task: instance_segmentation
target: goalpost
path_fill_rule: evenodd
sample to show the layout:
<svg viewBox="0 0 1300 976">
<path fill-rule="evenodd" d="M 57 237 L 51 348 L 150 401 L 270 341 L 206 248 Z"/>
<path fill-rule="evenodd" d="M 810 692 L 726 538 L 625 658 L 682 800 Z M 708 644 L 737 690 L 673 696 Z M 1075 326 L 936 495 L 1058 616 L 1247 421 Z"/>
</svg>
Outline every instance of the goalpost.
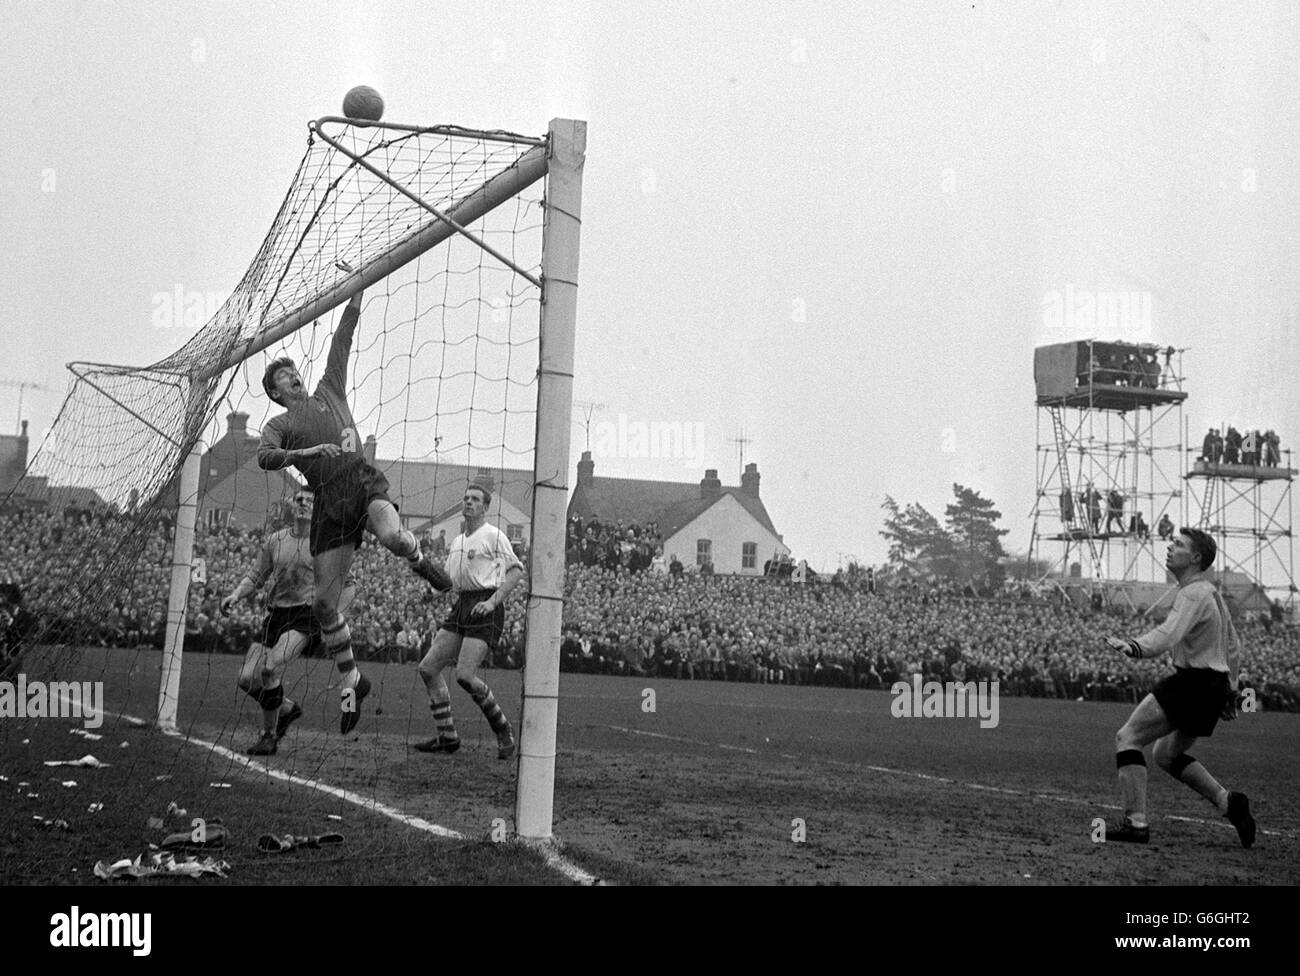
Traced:
<svg viewBox="0 0 1300 976">
<path fill-rule="evenodd" d="M 368 289 L 358 336 L 379 305 L 384 322 L 376 338 L 359 339 L 351 369 L 358 427 L 401 442 L 402 458 L 421 458 L 426 469 L 454 468 L 440 444 L 450 441 L 466 472 L 492 458 L 503 480 L 511 477 L 506 462 L 531 452 L 531 484 L 515 498 L 530 498 L 525 659 L 515 815 L 517 835 L 528 840 L 551 838 L 581 203 L 586 124 L 553 119 L 544 139 L 448 126 L 421 127 L 329 117 L 311 123 L 309 148 L 276 220 L 237 289 L 207 325 L 177 352 L 148 369 L 75 362 L 73 386 L 45 445 L 29 467 L 28 478 L 95 490 L 114 510 L 103 531 L 104 563 L 81 593 L 43 594 L 44 644 L 72 644 L 91 631 L 113 594 L 147 557 L 159 513 L 174 512 L 165 635 L 155 723 L 165 730 L 177 730 L 183 652 L 200 500 L 221 472 L 201 470 L 204 448 L 223 403 L 236 412 L 246 398 L 257 409 L 254 356 L 290 341 L 305 363 L 324 358 L 311 325 Z M 402 461 L 393 494 L 404 497 L 403 515 L 426 504 L 429 525 L 449 484 L 416 485 Z M 517 255 L 535 204 L 541 207 L 541 255 L 535 266 Z M 439 243 L 465 241 L 475 258 L 439 263 L 426 258 Z M 537 302 L 536 338 L 520 326 L 518 310 Z M 536 386 L 532 410 L 520 409 L 518 390 Z M 484 218 L 504 211 L 505 229 L 493 230 Z M 521 439 L 521 421 L 532 415 L 531 446 Z M 523 193 L 541 182 L 543 199 L 526 200 Z M 233 393 L 242 372 L 248 393 Z M 502 282 L 490 300 L 487 281 Z M 276 495 L 268 474 L 266 495 Z"/>
</svg>

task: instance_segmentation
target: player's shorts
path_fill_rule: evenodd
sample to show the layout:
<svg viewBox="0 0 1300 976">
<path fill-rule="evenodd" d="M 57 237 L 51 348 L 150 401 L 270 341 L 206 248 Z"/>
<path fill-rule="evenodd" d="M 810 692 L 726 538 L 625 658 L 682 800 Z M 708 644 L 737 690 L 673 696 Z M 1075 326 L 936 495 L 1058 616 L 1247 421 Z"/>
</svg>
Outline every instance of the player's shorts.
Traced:
<svg viewBox="0 0 1300 976">
<path fill-rule="evenodd" d="M 1200 668 L 1177 668 L 1175 672 L 1159 681 L 1152 692 L 1165 714 L 1179 731 L 1195 736 L 1210 736 L 1218 722 L 1228 695 L 1229 684 L 1226 672 Z"/>
<path fill-rule="evenodd" d="M 274 647 L 286 632 L 296 632 L 306 635 L 309 639 L 307 650 L 320 638 L 320 629 L 309 603 L 295 606 L 273 607 L 265 620 L 259 642 L 268 649 Z"/>
<path fill-rule="evenodd" d="M 359 457 L 355 463 L 345 467 L 315 491 L 311 528 L 310 551 L 313 556 L 348 545 L 355 546 L 360 545 L 368 520 L 368 509 L 371 502 L 376 500 L 391 501 L 388 496 L 389 483 L 384 475 Z"/>
<path fill-rule="evenodd" d="M 491 614 L 474 617 L 471 612 L 477 604 L 493 597 L 496 590 L 463 591 L 440 628 L 465 637 L 482 640 L 490 650 L 496 650 L 504 631 L 505 613 L 505 605 L 498 605 Z"/>
</svg>

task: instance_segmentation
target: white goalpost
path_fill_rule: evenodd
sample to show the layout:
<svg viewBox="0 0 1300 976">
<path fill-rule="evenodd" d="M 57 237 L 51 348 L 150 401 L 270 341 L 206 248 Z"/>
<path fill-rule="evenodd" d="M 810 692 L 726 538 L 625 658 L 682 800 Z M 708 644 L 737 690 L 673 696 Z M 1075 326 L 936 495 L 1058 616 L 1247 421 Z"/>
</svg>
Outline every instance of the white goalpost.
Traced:
<svg viewBox="0 0 1300 976">
<path fill-rule="evenodd" d="M 549 135 L 549 181 L 543 240 L 543 294 L 541 316 L 539 381 L 532 527 L 535 542 L 530 563 L 531 582 L 516 811 L 516 833 L 525 840 L 546 840 L 552 836 L 554 783 L 567 508 L 581 206 L 581 181 L 585 150 L 585 123 L 563 121 L 552 122 Z"/>
</svg>

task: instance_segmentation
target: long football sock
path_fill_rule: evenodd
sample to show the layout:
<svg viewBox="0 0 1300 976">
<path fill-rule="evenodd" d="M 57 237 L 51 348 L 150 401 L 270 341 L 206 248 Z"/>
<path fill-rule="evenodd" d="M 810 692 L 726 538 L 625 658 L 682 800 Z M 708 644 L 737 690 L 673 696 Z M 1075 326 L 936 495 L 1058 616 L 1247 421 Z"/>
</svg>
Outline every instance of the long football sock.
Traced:
<svg viewBox="0 0 1300 976">
<path fill-rule="evenodd" d="M 340 614 L 333 625 L 321 629 L 322 641 L 333 658 L 342 678 L 343 689 L 354 688 L 359 678 L 359 673 L 356 668 L 351 641 L 350 629 Z"/>
<path fill-rule="evenodd" d="M 494 733 L 500 734 L 510 729 L 510 724 L 487 685 L 478 678 L 474 678 L 467 682 L 460 682 L 470 694 L 475 703 L 479 706 L 490 725 Z"/>
<path fill-rule="evenodd" d="M 1145 758 L 1141 750 L 1127 750 L 1117 753 L 1116 759 L 1119 782 L 1126 819 L 1136 827 L 1143 827 L 1147 825 L 1146 804 L 1147 769 L 1145 763 Z"/>
<path fill-rule="evenodd" d="M 1228 790 L 1220 785 L 1199 761 L 1188 755 L 1184 754 L 1176 757 L 1169 770 L 1172 775 L 1213 804 L 1221 815 L 1226 815 L 1228 808 Z"/>
<path fill-rule="evenodd" d="M 437 729 L 438 737 L 443 740 L 453 740 L 458 739 L 458 734 L 454 725 L 450 697 L 446 700 L 430 702 Z"/>
</svg>

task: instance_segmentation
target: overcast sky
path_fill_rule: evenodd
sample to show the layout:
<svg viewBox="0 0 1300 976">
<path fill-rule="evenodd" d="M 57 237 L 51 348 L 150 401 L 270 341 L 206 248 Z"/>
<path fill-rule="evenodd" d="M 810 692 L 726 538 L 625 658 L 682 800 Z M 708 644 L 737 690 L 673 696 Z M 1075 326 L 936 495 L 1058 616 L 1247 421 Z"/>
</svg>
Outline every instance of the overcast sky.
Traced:
<svg viewBox="0 0 1300 976">
<path fill-rule="evenodd" d="M 941 512 L 957 480 L 998 502 L 1011 549 L 1027 546 L 1035 483 L 1034 345 L 1091 336 L 1094 329 L 1044 325 L 1043 302 L 1053 291 L 1138 292 L 1150 297 L 1152 316 L 1105 335 L 1187 347 L 1188 421 L 1195 441 L 1210 423 L 1278 429 L 1286 449 L 1300 430 L 1295 344 L 1300 331 L 1300 73 L 1295 72 L 1300 6 L 1289 3 L 744 3 L 568 4 L 3 2 L 0 79 L 12 120 L 0 151 L 0 200 L 6 240 L 0 259 L 8 306 L 0 380 L 41 382 L 57 392 L 27 391 L 22 409 L 38 436 L 52 423 L 72 359 L 147 365 L 174 350 L 190 333 L 153 327 L 154 295 L 171 290 L 229 293 L 269 227 L 305 147 L 307 120 L 337 112 L 343 92 L 361 82 L 381 90 L 392 122 L 445 123 L 543 134 L 552 116 L 588 121 L 575 396 L 605 405 L 592 421 L 703 424 L 699 456 L 662 460 L 596 456 L 597 474 L 695 481 L 708 466 L 737 483 L 736 433 L 743 427 L 771 517 L 797 555 L 830 569 L 846 554 L 881 561 L 880 504 L 886 494 Z M 1 387 L 0 428 L 17 420 L 18 390 Z"/>
</svg>

